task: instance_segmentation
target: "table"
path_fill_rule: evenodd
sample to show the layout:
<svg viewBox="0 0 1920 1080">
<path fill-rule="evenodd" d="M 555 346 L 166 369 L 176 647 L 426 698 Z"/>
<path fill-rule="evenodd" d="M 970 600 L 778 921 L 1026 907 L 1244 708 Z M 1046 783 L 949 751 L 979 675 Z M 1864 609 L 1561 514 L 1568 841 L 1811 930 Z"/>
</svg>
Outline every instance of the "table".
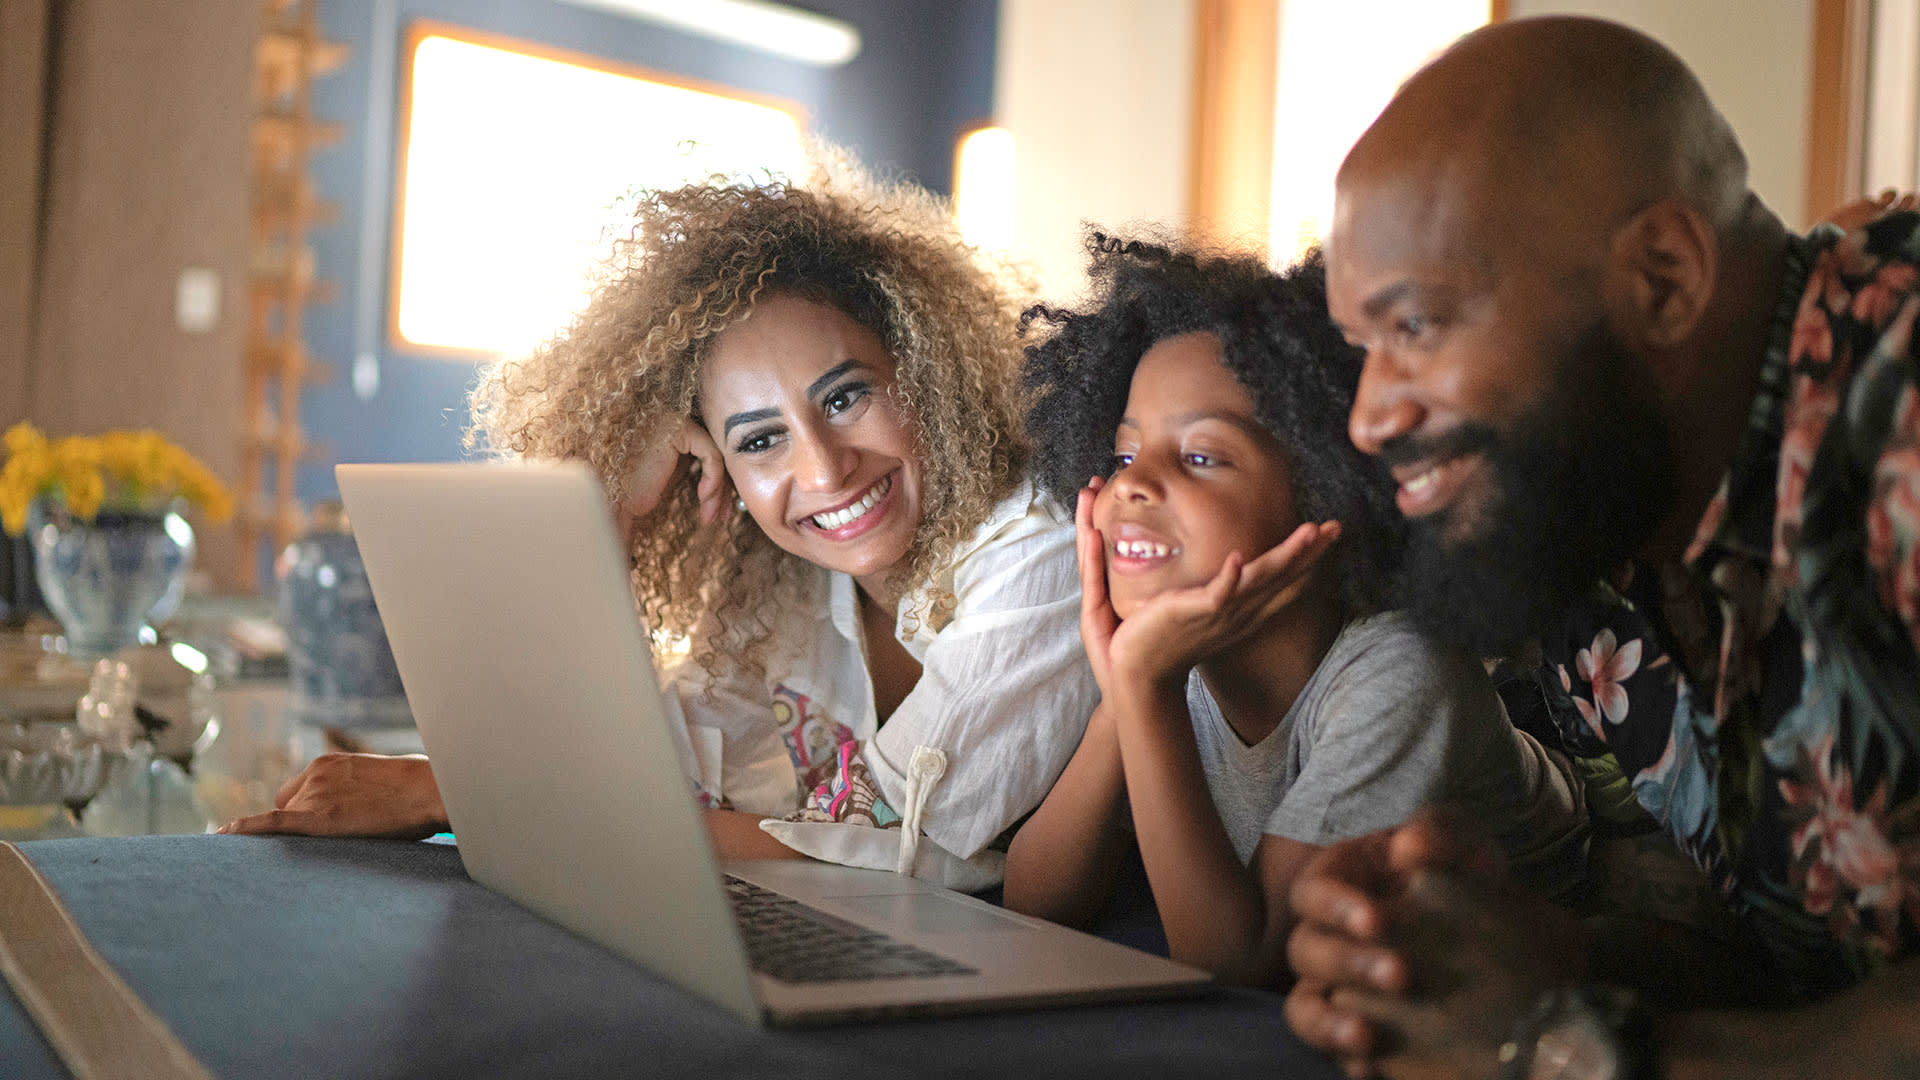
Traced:
<svg viewBox="0 0 1920 1080">
<path fill-rule="evenodd" d="M 292 706 L 284 654 L 271 597 L 190 595 L 164 628 L 160 647 L 147 646 L 147 653 L 186 647 L 213 681 L 213 722 L 193 752 L 190 770 L 158 756 L 136 754 L 75 818 L 60 806 L 0 806 L 0 839 L 19 840 L 89 835 L 105 836 L 203 832 L 238 817 L 271 809 L 280 786 L 330 745 L 326 718 L 298 713 Z M 35 616 L 22 627 L 0 629 L 0 724 L 72 718 L 75 704 L 87 690 L 90 665 L 68 660 L 57 623 Z M 359 714 L 348 712 L 339 721 L 359 746 L 377 753 L 422 753 L 423 747 L 415 728 L 355 725 Z M 248 642 L 267 651 L 241 650 L 235 644 Z M 183 743 L 167 750 L 187 754 Z M 132 649 L 117 658 L 132 659 Z"/>
<path fill-rule="evenodd" d="M 1188 1001 L 1093 1006 L 798 1031 L 759 1031 L 470 881 L 449 844 L 285 837 L 161 836 L 49 840 L 22 844 L 103 956 L 216 1076 L 284 1078 L 661 1076 L 900 1077 L 1292 1077 L 1333 1080 L 1343 1074 L 1291 1036 L 1277 994 L 1228 988 Z M 15 1080 L 53 1080 L 66 1074 L 11 995 L 0 995 L 0 1072 Z"/>
<path fill-rule="evenodd" d="M 279 787 L 315 757 L 329 749 L 328 730 L 291 710 L 288 683 L 273 678 L 222 681 L 213 692 L 215 719 L 188 769 L 166 758 L 137 752 L 75 819 L 57 807 L 0 807 L 0 839 L 19 840 L 84 836 L 121 836 L 205 832 L 237 817 L 272 809 Z M 416 753 L 424 750 L 416 729 L 356 729 L 348 733 L 377 753 Z"/>
</svg>

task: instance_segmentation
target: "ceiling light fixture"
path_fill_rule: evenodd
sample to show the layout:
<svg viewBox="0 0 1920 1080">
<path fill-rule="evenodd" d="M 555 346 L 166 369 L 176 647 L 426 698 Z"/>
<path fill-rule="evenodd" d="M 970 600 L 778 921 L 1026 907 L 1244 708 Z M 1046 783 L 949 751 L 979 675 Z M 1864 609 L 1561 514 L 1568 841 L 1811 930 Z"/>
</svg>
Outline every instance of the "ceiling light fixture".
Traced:
<svg viewBox="0 0 1920 1080">
<path fill-rule="evenodd" d="M 845 64 L 858 54 L 863 44 L 858 30 L 848 22 L 766 0 L 565 0 L 573 5 L 661 23 L 684 31 L 760 50 L 815 66 L 833 67 Z"/>
</svg>

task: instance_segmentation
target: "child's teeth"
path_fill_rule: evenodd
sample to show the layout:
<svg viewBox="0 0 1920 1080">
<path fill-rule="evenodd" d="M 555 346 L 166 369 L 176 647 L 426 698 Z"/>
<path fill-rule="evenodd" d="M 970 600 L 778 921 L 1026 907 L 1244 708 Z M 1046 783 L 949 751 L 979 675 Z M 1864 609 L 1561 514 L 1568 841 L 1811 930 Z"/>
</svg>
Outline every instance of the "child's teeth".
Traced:
<svg viewBox="0 0 1920 1080">
<path fill-rule="evenodd" d="M 1173 549 L 1167 545 L 1148 541 L 1118 541 L 1115 546 L 1117 553 L 1123 557 L 1132 558 L 1165 558 L 1173 553 Z"/>
</svg>

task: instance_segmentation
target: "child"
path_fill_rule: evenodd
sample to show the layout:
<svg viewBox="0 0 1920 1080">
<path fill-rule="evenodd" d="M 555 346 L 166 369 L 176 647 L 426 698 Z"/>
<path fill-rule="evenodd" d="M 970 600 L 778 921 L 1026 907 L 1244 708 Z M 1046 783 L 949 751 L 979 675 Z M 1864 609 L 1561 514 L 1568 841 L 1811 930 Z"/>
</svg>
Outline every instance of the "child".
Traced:
<svg viewBox="0 0 1920 1080">
<path fill-rule="evenodd" d="M 1083 926 L 1101 916 L 1121 860 L 1137 844 L 1174 957 L 1240 982 L 1284 982 L 1289 884 L 1320 845 L 1395 825 L 1429 801 L 1457 802 L 1492 825 L 1521 875 L 1553 894 L 1577 882 L 1586 839 L 1579 787 L 1564 766 L 1509 723 L 1479 660 L 1423 638 L 1401 614 L 1380 611 L 1394 574 L 1402 536 L 1387 474 L 1352 448 L 1344 432 L 1362 361 L 1328 320 L 1318 255 L 1276 276 L 1254 257 L 1205 257 L 1095 235 L 1090 246 L 1097 304 L 1082 313 L 1035 307 L 1025 321 L 1051 325 L 1050 337 L 1029 346 L 1026 372 L 1037 483 L 1060 499 L 1077 498 L 1083 637 L 1103 698 L 1073 759 L 1011 847 L 1005 893 L 1009 908 Z"/>
</svg>

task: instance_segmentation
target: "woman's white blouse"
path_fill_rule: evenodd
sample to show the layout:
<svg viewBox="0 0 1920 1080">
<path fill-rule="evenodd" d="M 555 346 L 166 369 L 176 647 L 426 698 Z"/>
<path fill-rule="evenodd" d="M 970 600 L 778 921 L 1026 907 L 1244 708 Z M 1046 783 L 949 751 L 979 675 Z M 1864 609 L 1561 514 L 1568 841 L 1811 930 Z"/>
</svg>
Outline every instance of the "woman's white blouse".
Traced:
<svg viewBox="0 0 1920 1080">
<path fill-rule="evenodd" d="M 764 612 L 774 634 L 764 679 L 751 681 L 723 672 L 712 678 L 689 661 L 669 673 L 667 703 L 687 774 L 704 803 L 794 820 L 767 820 L 763 829 L 806 855 L 851 865 L 907 870 L 957 888 L 981 888 L 999 881 L 1003 859 L 986 846 L 1040 803 L 1076 748 L 1099 696 L 1079 635 L 1079 585 L 1072 518 L 1023 483 L 955 553 L 946 571 L 927 588 L 951 594 L 952 607 L 921 617 L 923 592 L 902 602 L 894 633 L 922 668 L 921 678 L 882 727 L 878 722 L 854 583 L 848 575 L 824 571 L 806 594 L 817 598 L 797 608 Z"/>
</svg>

